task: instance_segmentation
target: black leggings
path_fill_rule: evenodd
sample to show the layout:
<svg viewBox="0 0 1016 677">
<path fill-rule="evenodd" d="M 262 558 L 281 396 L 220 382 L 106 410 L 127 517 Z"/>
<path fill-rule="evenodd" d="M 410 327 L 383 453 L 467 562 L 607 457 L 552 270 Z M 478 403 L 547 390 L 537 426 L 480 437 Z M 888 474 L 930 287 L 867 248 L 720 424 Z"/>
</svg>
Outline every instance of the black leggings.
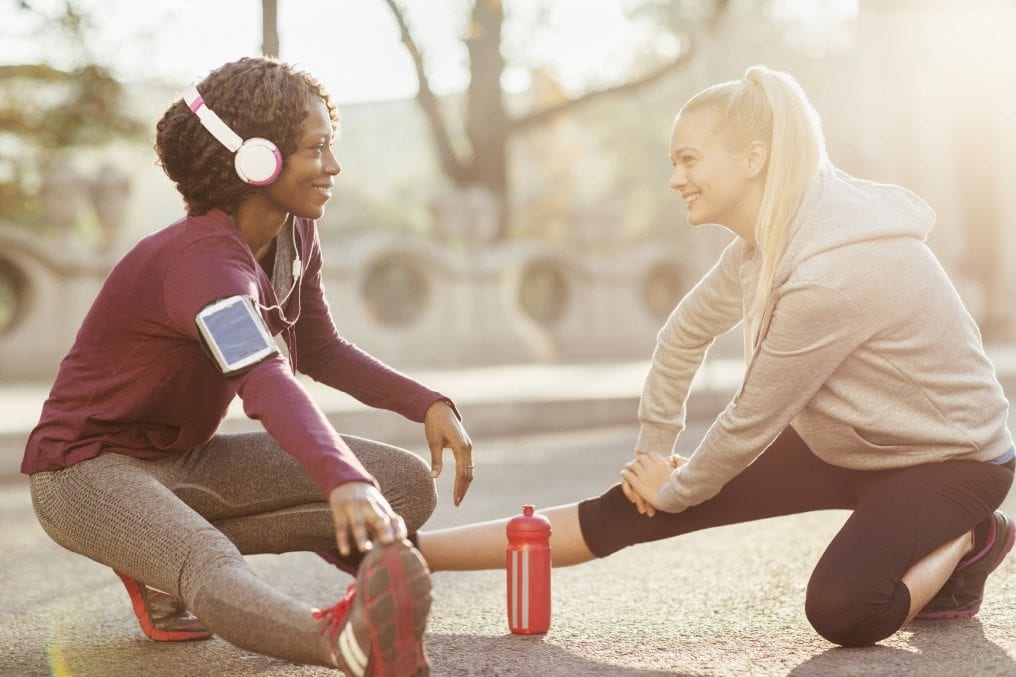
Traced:
<svg viewBox="0 0 1016 677">
<path fill-rule="evenodd" d="M 714 498 L 676 514 L 659 512 L 652 518 L 639 514 L 618 484 L 599 497 L 583 501 L 579 506 L 580 526 L 588 548 L 600 558 L 633 544 L 658 540 L 711 527 L 824 509 L 852 509 L 853 513 L 825 551 L 812 574 L 807 590 L 806 615 L 817 632 L 832 642 L 846 646 L 863 646 L 893 635 L 905 622 L 910 606 L 910 592 L 900 579 L 912 566 L 939 547 L 971 530 L 1001 505 L 1013 480 L 1013 462 L 1003 465 L 972 461 L 950 461 L 886 470 L 853 470 L 831 465 L 817 458 L 792 428 L 788 427 L 762 456 L 731 481 Z"/>
</svg>

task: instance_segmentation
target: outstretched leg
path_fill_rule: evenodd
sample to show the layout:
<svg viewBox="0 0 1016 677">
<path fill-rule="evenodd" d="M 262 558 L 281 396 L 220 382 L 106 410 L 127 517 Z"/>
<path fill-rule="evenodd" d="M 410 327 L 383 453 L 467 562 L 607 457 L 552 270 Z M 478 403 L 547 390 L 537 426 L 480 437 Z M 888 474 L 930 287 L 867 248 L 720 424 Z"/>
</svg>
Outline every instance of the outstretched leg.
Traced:
<svg viewBox="0 0 1016 677">
<path fill-rule="evenodd" d="M 508 518 L 429 532 L 421 532 L 416 535 L 417 545 L 432 571 L 447 570 L 476 570 L 501 568 L 505 566 L 506 529 Z M 565 566 L 585 562 L 595 558 L 583 538 L 579 520 L 579 504 L 569 504 L 537 511 L 549 519 L 552 525 L 551 544 L 554 566 Z"/>
<path fill-rule="evenodd" d="M 552 526 L 551 546 L 555 565 L 571 565 L 606 556 L 630 545 L 657 540 L 712 527 L 819 509 L 852 507 L 854 499 L 841 475 L 855 472 L 827 464 L 815 457 L 792 428 L 787 428 L 761 457 L 734 479 L 714 498 L 677 514 L 658 512 L 653 518 L 640 514 L 617 484 L 600 496 L 577 503 L 538 511 L 550 519 Z M 417 537 L 420 548 L 432 570 L 494 569 L 504 567 L 506 519 L 448 529 L 419 533 Z"/>
</svg>

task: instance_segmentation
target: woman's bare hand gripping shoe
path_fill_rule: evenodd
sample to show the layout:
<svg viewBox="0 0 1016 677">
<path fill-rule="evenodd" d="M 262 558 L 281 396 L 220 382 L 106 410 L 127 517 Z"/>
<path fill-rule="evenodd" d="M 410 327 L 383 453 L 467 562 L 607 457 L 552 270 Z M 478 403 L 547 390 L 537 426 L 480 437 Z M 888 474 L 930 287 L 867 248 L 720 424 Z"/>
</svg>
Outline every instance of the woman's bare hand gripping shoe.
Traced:
<svg viewBox="0 0 1016 677">
<path fill-rule="evenodd" d="M 334 524 L 338 550 L 344 556 L 351 554 L 351 545 L 362 552 L 371 548 L 374 540 L 386 545 L 407 537 L 407 531 L 403 519 L 395 513 L 380 491 L 371 483 L 357 481 L 345 483 L 335 488 L 328 497 Z"/>
</svg>

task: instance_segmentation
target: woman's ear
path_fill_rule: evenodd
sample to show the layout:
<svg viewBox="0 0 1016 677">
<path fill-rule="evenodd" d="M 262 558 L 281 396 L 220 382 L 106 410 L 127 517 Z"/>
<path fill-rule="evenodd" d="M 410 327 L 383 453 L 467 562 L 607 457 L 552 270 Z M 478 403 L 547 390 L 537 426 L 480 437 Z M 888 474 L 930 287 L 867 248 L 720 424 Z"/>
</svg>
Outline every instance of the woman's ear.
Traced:
<svg viewBox="0 0 1016 677">
<path fill-rule="evenodd" d="M 768 156 L 768 148 L 762 141 L 753 141 L 748 145 L 746 160 L 746 170 L 748 179 L 754 179 L 760 176 L 766 167 Z"/>
</svg>

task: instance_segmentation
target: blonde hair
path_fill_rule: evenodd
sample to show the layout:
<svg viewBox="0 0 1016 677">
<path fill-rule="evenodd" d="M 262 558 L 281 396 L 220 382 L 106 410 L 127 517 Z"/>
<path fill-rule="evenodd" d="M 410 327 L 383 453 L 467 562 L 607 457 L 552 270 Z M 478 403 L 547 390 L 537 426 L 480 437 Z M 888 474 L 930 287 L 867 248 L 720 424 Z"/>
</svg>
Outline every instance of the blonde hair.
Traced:
<svg viewBox="0 0 1016 677">
<path fill-rule="evenodd" d="M 745 148 L 754 141 L 762 141 L 769 148 L 762 200 L 754 231 L 762 262 L 759 278 L 745 323 L 754 338 L 766 306 L 779 261 L 788 243 L 790 227 L 810 182 L 820 171 L 827 159 L 820 117 L 800 86 L 791 75 L 762 66 L 753 66 L 747 70 L 742 80 L 717 84 L 695 95 L 679 112 L 710 112 L 731 142 Z"/>
</svg>

